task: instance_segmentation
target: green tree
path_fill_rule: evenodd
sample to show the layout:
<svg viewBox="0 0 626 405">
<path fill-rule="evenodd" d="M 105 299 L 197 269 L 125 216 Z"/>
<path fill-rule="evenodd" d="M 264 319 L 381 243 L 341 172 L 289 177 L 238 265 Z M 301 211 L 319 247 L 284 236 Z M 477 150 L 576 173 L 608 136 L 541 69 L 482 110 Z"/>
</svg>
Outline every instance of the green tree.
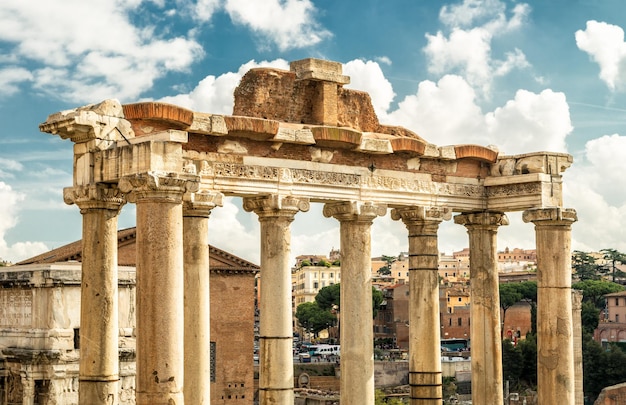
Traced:
<svg viewBox="0 0 626 405">
<path fill-rule="evenodd" d="M 330 286 L 323 287 L 318 293 L 315 298 L 315 301 L 321 309 L 328 310 L 333 309 L 335 305 L 337 310 L 339 309 L 340 303 L 340 284 L 338 283 Z"/>
<path fill-rule="evenodd" d="M 317 265 L 319 266 L 330 267 L 331 267 L 331 263 L 324 259 L 321 259 L 318 263 Z"/>
<path fill-rule="evenodd" d="M 384 299 L 383 293 L 379 290 L 373 287 L 372 288 L 372 299 L 373 315 L 374 319 L 377 316 L 378 310 Z"/>
<path fill-rule="evenodd" d="M 391 269 L 392 263 L 396 261 L 397 259 L 396 257 L 392 256 L 382 255 L 381 260 L 385 262 L 386 264 L 376 271 L 381 275 L 390 275 L 391 273 Z"/>
<path fill-rule="evenodd" d="M 626 273 L 622 271 L 617 268 L 617 264 L 626 264 L 626 254 L 619 252 L 614 249 L 601 249 L 604 259 L 609 261 L 610 265 L 608 269 L 612 276 L 611 280 L 615 283 L 617 278 L 623 278 L 626 274 Z"/>
<path fill-rule="evenodd" d="M 594 341 L 590 334 L 585 334 L 583 340 L 583 387 L 585 392 L 593 403 L 603 388 L 609 386 L 626 381 L 626 354 L 615 345 L 611 344 L 605 350 L 598 342 Z"/>
<path fill-rule="evenodd" d="M 523 359 L 521 350 L 513 345 L 512 341 L 508 339 L 504 339 L 502 342 L 502 352 L 503 374 L 504 381 L 508 380 L 512 386 L 514 388 L 518 386 L 522 375 Z"/>
<path fill-rule="evenodd" d="M 340 312 L 340 297 L 341 291 L 339 283 L 322 288 L 315 297 L 315 301 L 321 309 L 327 310 L 336 309 Z M 382 292 L 373 287 L 372 288 L 372 300 L 373 316 L 375 317 L 380 306 L 384 298 Z"/>
<path fill-rule="evenodd" d="M 593 334 L 594 330 L 598 327 L 599 321 L 600 310 L 590 301 L 586 301 L 582 303 L 581 319 L 582 327 L 584 333 Z"/>
<path fill-rule="evenodd" d="M 387 398 L 385 392 L 379 389 L 375 389 L 375 400 L 374 405 L 403 405 L 404 403 L 403 399 L 397 398 L 392 398 L 394 397 Z"/>
<path fill-rule="evenodd" d="M 573 284 L 571 288 L 575 289 L 582 290 L 583 294 L 583 301 L 592 302 L 597 308 L 601 309 L 604 308 L 604 295 L 625 290 L 623 286 L 615 283 L 603 280 L 584 280 Z"/>
<path fill-rule="evenodd" d="M 316 335 L 321 331 L 335 324 L 337 317 L 329 311 L 321 309 L 316 302 L 306 302 L 301 304 L 297 307 L 295 315 L 301 327 L 302 327 L 308 332 Z"/>
<path fill-rule="evenodd" d="M 537 353 L 536 334 L 532 333 L 528 333 L 525 339 L 519 340 L 516 348 L 521 352 L 522 364 L 520 375 L 521 381 L 530 387 L 536 387 L 537 383 Z"/>
<path fill-rule="evenodd" d="M 512 306 L 516 304 L 521 301 L 523 297 L 518 287 L 518 283 L 505 283 L 499 285 L 499 289 L 500 305 L 503 310 L 503 321 L 506 316 L 506 311 Z"/>
<path fill-rule="evenodd" d="M 596 264 L 596 259 L 592 256 L 585 252 L 575 250 L 572 255 L 572 267 L 575 271 L 576 276 L 579 281 L 593 280 L 597 280 L 601 278 L 599 272 L 600 266 Z"/>
</svg>

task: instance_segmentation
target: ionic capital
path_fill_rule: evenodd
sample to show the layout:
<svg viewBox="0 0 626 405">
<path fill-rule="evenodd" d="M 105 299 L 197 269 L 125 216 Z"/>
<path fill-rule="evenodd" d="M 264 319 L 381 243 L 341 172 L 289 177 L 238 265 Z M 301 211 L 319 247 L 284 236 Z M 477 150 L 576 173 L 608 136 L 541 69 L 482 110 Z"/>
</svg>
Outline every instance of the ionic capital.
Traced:
<svg viewBox="0 0 626 405">
<path fill-rule="evenodd" d="M 378 216 L 382 216 L 386 214 L 387 210 L 387 205 L 383 204 L 374 204 L 371 202 L 345 201 L 347 202 L 328 203 L 324 205 L 323 214 L 326 217 L 333 217 L 340 221 L 366 221 L 370 222 Z"/>
<path fill-rule="evenodd" d="M 438 223 L 442 221 L 451 219 L 452 212 L 450 208 L 446 207 L 434 207 L 417 206 L 413 207 L 409 207 L 395 208 L 391 210 L 391 218 L 394 220 L 402 220 L 407 225 L 414 223 L 432 222 L 436 222 Z"/>
<path fill-rule="evenodd" d="M 522 216 L 524 223 L 533 222 L 537 226 L 561 226 L 565 225 L 568 226 L 577 221 L 577 214 L 574 209 L 566 208 L 554 207 L 552 208 L 541 208 L 531 209 L 524 211 Z"/>
<path fill-rule="evenodd" d="M 135 137 L 129 121 L 125 120 L 122 107 L 118 100 L 106 100 L 98 104 L 90 105 L 71 110 L 63 111 L 50 115 L 46 121 L 39 125 L 40 131 L 58 135 L 63 139 L 69 139 L 75 143 L 84 143 L 90 141 L 97 141 L 95 147 L 101 150 L 107 149 L 115 142 Z"/>
<path fill-rule="evenodd" d="M 484 212 L 476 212 L 460 214 L 455 216 L 454 219 L 455 224 L 463 225 L 469 228 L 477 228 L 494 229 L 500 226 L 508 225 L 509 223 L 508 217 L 504 213 L 498 212 L 482 211 Z"/>
<path fill-rule="evenodd" d="M 134 203 L 144 200 L 149 200 L 154 202 L 175 203 L 181 204 L 184 192 L 196 192 L 199 187 L 199 177 L 194 175 L 182 175 L 175 173 L 147 172 L 128 176 L 121 178 L 118 185 L 121 190 L 126 193 L 128 201 Z"/>
<path fill-rule="evenodd" d="M 183 194 L 183 216 L 188 217 L 209 217 L 211 210 L 217 206 L 223 206 L 223 194 L 219 192 L 201 191 L 202 192 L 188 193 Z"/>
<path fill-rule="evenodd" d="M 305 198 L 299 198 L 291 196 L 282 196 L 274 194 L 266 196 L 243 198 L 243 207 L 246 212 L 255 212 L 259 217 L 259 219 L 266 218 L 285 217 L 293 219 L 293 216 L 300 211 L 305 212 L 309 210 L 310 206 L 309 200 Z"/>
<path fill-rule="evenodd" d="M 69 205 L 76 204 L 81 210 L 83 214 L 88 210 L 93 209 L 104 209 L 108 210 L 119 211 L 125 202 L 125 196 L 119 188 L 113 185 L 99 184 L 91 184 L 93 185 L 69 187 L 63 189 L 63 195 L 65 203 Z"/>
</svg>

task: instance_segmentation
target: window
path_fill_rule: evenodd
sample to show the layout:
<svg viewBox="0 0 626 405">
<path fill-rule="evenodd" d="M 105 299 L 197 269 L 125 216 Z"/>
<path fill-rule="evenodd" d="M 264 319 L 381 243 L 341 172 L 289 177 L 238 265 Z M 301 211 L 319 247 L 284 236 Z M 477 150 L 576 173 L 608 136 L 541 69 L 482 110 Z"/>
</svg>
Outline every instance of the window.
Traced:
<svg viewBox="0 0 626 405">
<path fill-rule="evenodd" d="M 80 337 L 79 328 L 74 328 L 74 337 L 73 341 L 74 345 L 74 349 L 80 349 Z"/>
<path fill-rule="evenodd" d="M 458 326 L 462 326 L 462 319 L 460 316 L 457 321 L 458 322 Z"/>
<path fill-rule="evenodd" d="M 324 279 L 325 277 L 325 273 L 321 273 L 321 279 Z"/>
<path fill-rule="evenodd" d="M 312 288 L 317 289 L 319 288 L 319 284 L 317 281 L 313 283 L 314 285 L 314 287 Z"/>
<path fill-rule="evenodd" d="M 334 278 L 334 273 L 330 273 L 329 278 Z"/>
<path fill-rule="evenodd" d="M 616 314 L 615 317 L 615 322 L 618 323 L 619 323 L 619 314 Z"/>
<path fill-rule="evenodd" d="M 615 305 L 618 306 L 619 306 L 619 298 L 616 298 L 615 301 Z"/>
<path fill-rule="evenodd" d="M 461 302 L 462 300 L 462 298 L 460 297 L 458 297 L 458 302 Z"/>
<path fill-rule="evenodd" d="M 452 326 L 452 318 L 449 318 L 449 326 Z"/>
</svg>

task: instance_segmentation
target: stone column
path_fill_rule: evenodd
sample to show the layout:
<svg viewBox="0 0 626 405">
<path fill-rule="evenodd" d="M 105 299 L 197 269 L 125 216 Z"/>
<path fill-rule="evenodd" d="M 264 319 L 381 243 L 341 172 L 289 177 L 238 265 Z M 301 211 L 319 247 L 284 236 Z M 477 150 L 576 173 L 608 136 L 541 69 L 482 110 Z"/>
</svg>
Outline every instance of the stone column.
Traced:
<svg viewBox="0 0 626 405">
<path fill-rule="evenodd" d="M 471 326 L 470 331 L 471 347 L 472 391 L 472 404 L 503 404 L 503 384 L 499 284 L 497 260 L 497 230 L 500 225 L 508 225 L 508 219 L 505 214 L 496 212 L 478 212 L 456 215 L 454 219 L 455 223 L 463 225 L 467 228 L 469 236 L 470 264 L 470 270 Z"/>
<path fill-rule="evenodd" d="M 373 219 L 386 213 L 386 206 L 374 205 L 370 203 L 340 202 L 325 204 L 323 212 L 326 217 L 333 217 L 340 222 L 341 274 L 341 296 L 340 300 L 341 322 L 340 338 L 341 346 L 341 397 L 340 401 L 342 405 L 374 405 L 373 317 L 371 273 L 371 238 L 370 231 Z"/>
<path fill-rule="evenodd" d="M 575 382 L 571 279 L 571 224 L 577 220 L 576 212 L 572 209 L 552 208 L 526 210 L 523 214 L 523 221 L 534 223 L 536 232 L 538 301 L 537 314 L 537 337 L 538 367 L 537 371 L 538 387 L 538 404 L 575 404 Z"/>
<path fill-rule="evenodd" d="M 183 391 L 184 359 L 184 300 L 182 198 L 185 191 L 195 191 L 196 182 L 191 182 L 174 174 L 159 174 L 150 172 L 126 177 L 120 180 L 120 188 L 128 194 L 128 201 L 136 203 L 137 218 L 136 317 L 136 345 L 137 349 L 136 366 L 136 404 L 141 405 L 184 405 Z"/>
<path fill-rule="evenodd" d="M 260 293 L 260 338 L 259 397 L 261 405 L 279 404 L 286 405 L 294 404 L 293 341 L 292 308 L 291 269 L 289 264 L 290 254 L 290 225 L 298 211 L 309 211 L 309 200 L 274 195 L 265 197 L 245 198 L 242 206 L 248 212 L 253 211 L 258 215 L 261 235 L 261 275 L 262 285 Z"/>
<path fill-rule="evenodd" d="M 408 230 L 409 240 L 409 369 L 410 401 L 411 405 L 441 405 L 443 400 L 440 337 L 439 293 L 438 264 L 439 255 L 437 239 L 438 227 L 442 220 L 448 220 L 452 217 L 450 210 L 446 208 L 407 207 L 392 210 L 391 215 L 394 220 L 402 219 Z"/>
<path fill-rule="evenodd" d="M 67 204 L 76 204 L 80 209 L 83 217 L 82 238 L 82 270 L 81 295 L 80 340 L 79 383 L 79 405 L 118 404 L 119 359 L 118 346 L 119 325 L 118 318 L 117 229 L 119 211 L 124 202 L 122 193 L 115 187 L 103 185 L 91 185 L 64 189 L 64 199 Z"/>
<path fill-rule="evenodd" d="M 185 403 L 189 404 L 206 405 L 210 404 L 210 290 L 210 282 L 208 226 L 210 212 L 216 206 L 222 206 L 222 193 L 189 193 L 184 196 L 183 211 L 184 283 L 184 318 L 185 322 L 184 339 L 184 370 L 185 382 L 184 393 Z"/>
<path fill-rule="evenodd" d="M 572 290 L 573 332 L 573 343 L 574 347 L 573 351 L 574 359 L 575 385 L 575 405 L 584 405 L 583 372 L 582 330 L 582 304 L 583 292 L 579 290 Z"/>
</svg>

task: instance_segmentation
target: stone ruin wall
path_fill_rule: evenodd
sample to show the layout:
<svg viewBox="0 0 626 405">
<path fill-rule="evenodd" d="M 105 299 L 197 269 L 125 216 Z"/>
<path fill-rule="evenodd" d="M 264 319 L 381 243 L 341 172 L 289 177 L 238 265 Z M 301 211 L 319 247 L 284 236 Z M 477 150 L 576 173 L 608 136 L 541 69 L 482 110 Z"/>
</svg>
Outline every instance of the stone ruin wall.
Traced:
<svg viewBox="0 0 626 405">
<path fill-rule="evenodd" d="M 310 80 L 299 80 L 295 72 L 276 69 L 260 68 L 250 69 L 244 76 L 234 93 L 233 116 L 245 116 L 301 124 L 323 125 L 313 118 L 313 107 L 320 98 L 318 82 Z M 337 121 L 334 125 L 340 127 L 347 127 L 363 132 L 371 132 L 395 136 L 421 139 L 418 135 L 402 127 L 380 125 L 368 93 L 356 90 L 343 88 L 340 84 L 337 89 Z"/>
</svg>

